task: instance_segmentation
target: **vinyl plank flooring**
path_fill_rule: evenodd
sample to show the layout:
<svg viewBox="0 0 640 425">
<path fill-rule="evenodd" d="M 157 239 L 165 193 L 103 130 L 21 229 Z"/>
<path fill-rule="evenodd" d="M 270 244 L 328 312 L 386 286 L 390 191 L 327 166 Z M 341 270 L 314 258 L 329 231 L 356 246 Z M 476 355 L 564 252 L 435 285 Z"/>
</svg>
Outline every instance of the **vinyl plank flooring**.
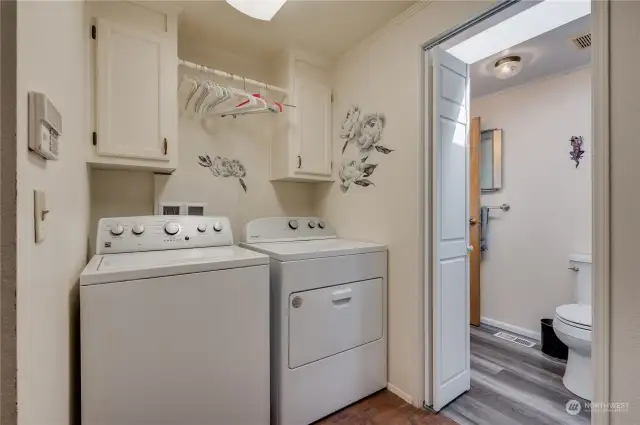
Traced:
<svg viewBox="0 0 640 425">
<path fill-rule="evenodd" d="M 383 390 L 371 396 L 353 404 L 319 421 L 314 423 L 314 425 L 455 425 L 456 423 L 451 419 L 443 415 L 417 408 L 407 403 L 387 390 Z"/>
<path fill-rule="evenodd" d="M 442 414 L 449 417 L 461 425 L 553 425 L 557 424 L 576 425 L 587 425 L 591 422 L 589 414 L 583 410 L 576 416 L 569 415 L 564 408 L 568 400 L 576 400 L 585 402 L 567 390 L 561 382 L 565 367 L 565 363 L 550 359 L 541 353 L 539 345 L 529 348 L 520 346 L 493 336 L 498 330 L 485 326 L 478 328 L 471 327 L 471 389 L 442 410 Z"/>
</svg>

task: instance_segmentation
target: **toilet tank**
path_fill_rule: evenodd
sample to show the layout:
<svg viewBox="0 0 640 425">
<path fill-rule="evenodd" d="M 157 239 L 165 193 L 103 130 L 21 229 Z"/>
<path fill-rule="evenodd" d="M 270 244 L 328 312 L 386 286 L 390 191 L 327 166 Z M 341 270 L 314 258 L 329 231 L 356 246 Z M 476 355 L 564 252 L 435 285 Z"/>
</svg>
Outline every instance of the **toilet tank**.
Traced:
<svg viewBox="0 0 640 425">
<path fill-rule="evenodd" d="M 570 267 L 575 273 L 576 284 L 575 295 L 576 302 L 579 304 L 591 304 L 592 284 L 592 256 L 589 254 L 571 254 L 569 259 L 570 261 Z"/>
</svg>

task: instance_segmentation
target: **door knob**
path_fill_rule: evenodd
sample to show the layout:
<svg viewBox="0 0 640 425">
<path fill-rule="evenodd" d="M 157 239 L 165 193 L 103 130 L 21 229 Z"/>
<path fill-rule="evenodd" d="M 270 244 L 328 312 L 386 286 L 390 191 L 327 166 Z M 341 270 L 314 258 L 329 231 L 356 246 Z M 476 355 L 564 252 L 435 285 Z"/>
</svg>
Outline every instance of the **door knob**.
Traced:
<svg viewBox="0 0 640 425">
<path fill-rule="evenodd" d="M 468 245 L 467 249 L 468 253 L 472 253 L 474 248 L 473 247 L 472 245 Z"/>
<path fill-rule="evenodd" d="M 476 225 L 478 222 L 478 220 L 477 219 L 472 217 L 472 218 L 469 219 L 469 224 L 472 226 Z"/>
</svg>

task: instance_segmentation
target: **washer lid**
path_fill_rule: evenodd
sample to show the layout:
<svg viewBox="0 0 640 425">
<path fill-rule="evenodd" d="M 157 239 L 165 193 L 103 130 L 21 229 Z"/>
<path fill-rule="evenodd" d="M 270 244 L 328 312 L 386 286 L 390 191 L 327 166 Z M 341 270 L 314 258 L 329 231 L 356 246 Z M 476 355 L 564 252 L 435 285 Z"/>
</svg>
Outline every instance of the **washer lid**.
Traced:
<svg viewBox="0 0 640 425">
<path fill-rule="evenodd" d="M 158 251 L 95 255 L 87 265 L 81 276 L 81 286 L 113 282 L 209 271 L 268 264 L 269 257 L 237 246 L 222 246 L 220 247 L 198 248 Z"/>
<path fill-rule="evenodd" d="M 566 322 L 574 323 L 583 326 L 592 326 L 591 305 L 579 304 L 569 304 L 565 305 L 562 305 L 556 308 L 556 313 L 558 317 L 562 320 Z"/>
<path fill-rule="evenodd" d="M 309 240 L 288 242 L 248 243 L 241 244 L 241 246 L 263 253 L 279 261 L 291 261 L 347 255 L 386 251 L 386 245 L 342 239 L 330 238 L 332 239 Z"/>
</svg>

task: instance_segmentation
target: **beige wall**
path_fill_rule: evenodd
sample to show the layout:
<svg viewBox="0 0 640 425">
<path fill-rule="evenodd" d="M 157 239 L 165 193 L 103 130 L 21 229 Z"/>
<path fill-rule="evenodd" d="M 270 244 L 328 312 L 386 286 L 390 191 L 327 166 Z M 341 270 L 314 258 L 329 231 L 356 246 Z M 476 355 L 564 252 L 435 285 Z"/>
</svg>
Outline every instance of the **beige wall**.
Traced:
<svg viewBox="0 0 640 425">
<path fill-rule="evenodd" d="M 612 414 L 612 425 L 640 424 L 640 368 L 637 363 L 640 358 L 640 285 L 637 247 L 640 236 L 638 221 L 640 214 L 640 204 L 638 196 L 640 145 L 638 135 L 638 118 L 640 114 L 640 87 L 638 83 L 638 68 L 640 64 L 640 33 L 637 26 L 640 21 L 640 1 L 612 1 L 611 5 L 610 26 L 610 104 L 611 145 L 610 149 L 611 191 L 611 347 L 611 374 L 610 379 L 611 401 L 629 402 L 630 412 Z"/>
<path fill-rule="evenodd" d="M 78 279 L 86 261 L 89 212 L 88 180 L 83 147 L 89 140 L 86 112 L 88 108 L 86 93 L 89 38 L 84 19 L 84 2 L 18 2 L 17 157 L 17 230 L 18 234 L 17 295 L 18 408 L 20 425 L 68 425 L 75 413 L 77 375 L 79 360 L 77 355 Z M 27 93 L 31 90 L 46 93 L 62 114 L 63 126 L 60 161 L 45 161 L 27 150 Z M 49 212 L 46 218 L 45 240 L 39 244 L 34 243 L 33 189 L 45 190 Z"/>
<path fill-rule="evenodd" d="M 200 119 L 184 115 L 179 118 L 179 161 L 177 169 L 172 175 L 153 175 L 149 173 L 106 170 L 92 170 L 91 220 L 93 229 L 101 217 L 154 214 L 157 202 L 181 202 L 206 203 L 205 214 L 227 216 L 232 223 L 235 241 L 241 241 L 244 224 L 254 218 L 267 216 L 298 215 L 306 216 L 313 214 L 313 184 L 269 182 L 269 150 L 273 116 L 266 115 L 251 115 L 235 119 L 214 117 L 204 122 Z M 262 81 L 270 81 L 270 64 L 215 49 L 210 49 L 199 41 L 179 39 L 179 58 Z M 205 154 L 213 158 L 217 155 L 240 160 L 247 169 L 246 183 L 248 189 L 246 194 L 236 178 L 214 178 L 208 169 L 198 165 L 198 156 Z M 211 75 L 199 73 L 180 67 L 179 78 L 185 73 L 211 79 Z M 230 85 L 231 80 L 215 79 L 218 83 Z M 234 83 L 238 87 L 243 88 L 242 83 Z"/>
<path fill-rule="evenodd" d="M 570 253 L 591 253 L 591 69 L 582 70 L 545 79 L 495 94 L 471 100 L 471 115 L 481 117 L 482 129 L 503 128 L 503 185 L 501 190 L 481 195 L 481 205 L 500 205 L 508 202 L 512 208 L 509 212 L 491 211 L 487 235 L 488 250 L 484 252 L 481 264 L 481 317 L 491 324 L 539 338 L 541 318 L 554 316 L 557 306 L 575 301 L 574 295 L 576 274 L 568 270 Z M 583 136 L 585 154 L 578 169 L 569 157 L 571 136 Z"/>
<path fill-rule="evenodd" d="M 421 364 L 423 354 L 421 298 L 422 284 L 419 273 L 420 229 L 418 181 L 421 176 L 418 169 L 420 148 L 421 118 L 419 114 L 421 103 L 420 86 L 422 61 L 420 46 L 439 34 L 488 8 L 491 3 L 476 1 L 434 1 L 404 21 L 369 39 L 343 56 L 336 65 L 334 73 L 334 164 L 341 164 L 342 139 L 337 135 L 350 105 L 357 104 L 367 113 L 385 113 L 386 119 L 383 140 L 384 145 L 396 151 L 388 155 L 374 154 L 369 162 L 380 164 L 371 177 L 376 187 L 352 187 L 346 195 L 340 191 L 339 184 L 317 187 L 317 212 L 334 225 L 341 236 L 387 243 L 389 247 L 389 382 L 398 392 L 414 403 L 419 403 L 423 390 Z"/>
</svg>

